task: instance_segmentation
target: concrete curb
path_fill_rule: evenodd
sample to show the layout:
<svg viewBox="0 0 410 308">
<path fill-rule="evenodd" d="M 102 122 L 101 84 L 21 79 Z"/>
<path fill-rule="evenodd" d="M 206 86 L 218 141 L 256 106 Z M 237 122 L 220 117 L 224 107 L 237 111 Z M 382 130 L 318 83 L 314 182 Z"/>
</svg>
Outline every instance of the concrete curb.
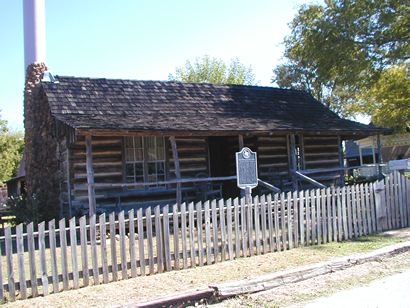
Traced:
<svg viewBox="0 0 410 308">
<path fill-rule="evenodd" d="M 300 267 L 289 270 L 274 273 L 261 276 L 251 279 L 247 279 L 225 283 L 217 284 L 212 284 L 207 288 L 199 290 L 194 290 L 165 297 L 153 301 L 137 304 L 133 304 L 126 307 L 177 307 L 182 306 L 186 303 L 202 300 L 210 301 L 223 299 L 249 293 L 253 293 L 268 290 L 283 285 L 302 281 L 314 277 L 345 269 L 360 264 L 371 261 L 377 260 L 383 257 L 387 257 L 410 250 L 410 241 L 405 242 L 389 246 L 366 253 L 339 258 L 329 261 Z"/>
</svg>

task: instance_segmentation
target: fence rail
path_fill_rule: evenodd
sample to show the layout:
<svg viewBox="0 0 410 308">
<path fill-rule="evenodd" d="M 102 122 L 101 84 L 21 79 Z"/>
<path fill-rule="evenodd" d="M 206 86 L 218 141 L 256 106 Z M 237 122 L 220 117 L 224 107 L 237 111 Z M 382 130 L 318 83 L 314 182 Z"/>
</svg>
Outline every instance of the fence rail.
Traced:
<svg viewBox="0 0 410 308">
<path fill-rule="evenodd" d="M 410 226 L 410 181 L 397 173 L 393 173 L 382 182 L 334 188 L 328 188 L 258 196 L 254 196 L 252 204 L 246 204 L 244 199 L 215 200 L 203 202 L 134 210 L 124 213 L 76 218 L 58 221 L 42 222 L 35 227 L 32 222 L 26 226 L 19 225 L 13 230 L 9 227 L 5 227 L 5 236 L 0 238 L 2 253 L 0 257 L 0 299 L 11 301 L 93 285 L 134 277 L 211 264 L 228 260 L 290 249 L 296 247 L 345 240 L 390 229 Z"/>
</svg>

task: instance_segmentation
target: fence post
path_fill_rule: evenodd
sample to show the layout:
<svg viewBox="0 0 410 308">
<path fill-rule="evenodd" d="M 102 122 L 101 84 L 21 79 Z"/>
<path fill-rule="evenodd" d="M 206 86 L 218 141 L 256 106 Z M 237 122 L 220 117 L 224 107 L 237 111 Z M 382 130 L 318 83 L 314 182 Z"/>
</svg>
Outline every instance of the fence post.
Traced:
<svg viewBox="0 0 410 308">
<path fill-rule="evenodd" d="M 384 181 L 377 181 L 373 187 L 374 187 L 375 200 L 376 216 L 376 224 L 377 232 L 388 229 L 387 228 L 386 204 L 385 199 L 385 186 L 383 182 Z"/>
</svg>

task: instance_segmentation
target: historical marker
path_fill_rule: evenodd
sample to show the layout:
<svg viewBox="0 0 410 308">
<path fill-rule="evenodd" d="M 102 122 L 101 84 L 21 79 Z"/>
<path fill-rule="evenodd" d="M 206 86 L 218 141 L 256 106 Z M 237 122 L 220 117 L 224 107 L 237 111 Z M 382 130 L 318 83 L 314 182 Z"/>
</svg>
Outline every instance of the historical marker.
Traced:
<svg viewBox="0 0 410 308">
<path fill-rule="evenodd" d="M 249 148 L 245 147 L 239 152 L 236 152 L 236 160 L 237 182 L 237 186 L 245 191 L 247 202 L 250 202 L 251 192 L 252 188 L 256 187 L 258 185 L 257 164 L 257 156 L 256 152 L 252 152 Z"/>
</svg>

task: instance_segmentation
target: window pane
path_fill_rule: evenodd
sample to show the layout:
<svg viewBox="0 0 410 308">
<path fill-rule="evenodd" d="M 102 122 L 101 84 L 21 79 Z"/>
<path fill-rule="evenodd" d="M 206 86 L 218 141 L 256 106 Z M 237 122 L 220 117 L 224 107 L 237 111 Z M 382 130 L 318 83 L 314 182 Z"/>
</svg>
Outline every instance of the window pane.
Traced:
<svg viewBox="0 0 410 308">
<path fill-rule="evenodd" d="M 156 173 L 156 163 L 150 163 L 146 164 L 148 165 L 148 175 L 155 175 Z"/>
<path fill-rule="evenodd" d="M 165 160 L 165 149 L 164 138 L 160 137 L 158 137 L 157 140 L 157 160 Z"/>
<path fill-rule="evenodd" d="M 134 149 L 132 148 L 126 148 L 126 156 L 125 158 L 127 162 L 133 162 L 135 160 L 134 155 Z"/>
<path fill-rule="evenodd" d="M 133 138 L 131 137 L 126 137 L 125 140 L 125 144 L 126 148 L 133 148 Z"/>
<path fill-rule="evenodd" d="M 156 137 L 146 137 L 145 140 L 145 146 L 147 150 L 147 156 L 148 154 L 147 161 L 151 161 L 156 160 L 156 148 L 155 143 L 156 145 L 155 138 Z"/>
<path fill-rule="evenodd" d="M 128 164 L 127 162 L 125 171 L 127 179 L 128 177 L 132 177 L 133 178 L 135 174 L 134 168 L 134 164 Z"/>
<path fill-rule="evenodd" d="M 135 161 L 143 161 L 143 150 L 141 149 L 136 149 L 135 152 Z"/>
<path fill-rule="evenodd" d="M 157 162 L 157 174 L 165 174 L 165 163 L 163 162 Z"/>
<path fill-rule="evenodd" d="M 140 148 L 144 147 L 142 145 L 142 137 L 134 137 L 135 146 L 136 148 Z"/>
<path fill-rule="evenodd" d="M 135 176 L 138 177 L 144 176 L 143 165 L 143 163 L 136 163 L 134 164 L 135 166 Z"/>
</svg>

